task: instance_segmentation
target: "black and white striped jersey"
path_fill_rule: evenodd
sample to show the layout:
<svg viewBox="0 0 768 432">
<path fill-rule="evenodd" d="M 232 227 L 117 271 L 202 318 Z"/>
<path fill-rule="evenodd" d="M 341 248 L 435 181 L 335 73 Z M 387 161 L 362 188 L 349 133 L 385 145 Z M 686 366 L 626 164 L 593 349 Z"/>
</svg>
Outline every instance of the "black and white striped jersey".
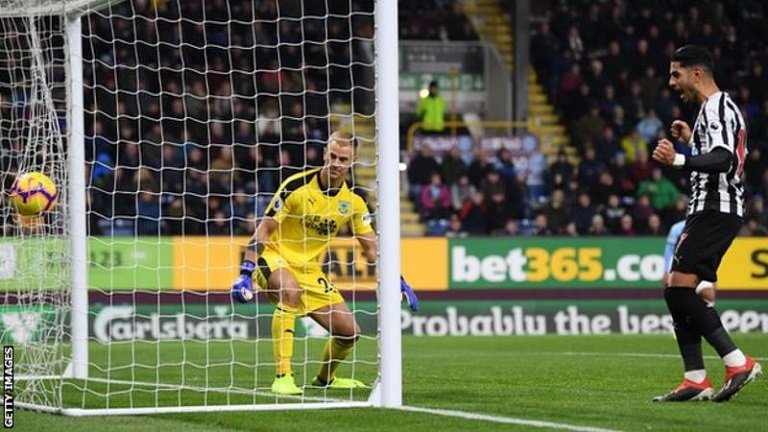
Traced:
<svg viewBox="0 0 768 432">
<path fill-rule="evenodd" d="M 745 121 L 739 109 L 727 93 L 719 92 L 712 95 L 702 105 L 692 130 L 691 145 L 693 155 L 706 154 L 717 148 L 724 148 L 733 155 L 731 167 L 727 172 L 711 173 L 692 171 L 690 177 L 691 191 L 688 215 L 695 214 L 706 209 L 735 214 L 744 217 L 743 186 L 741 180 L 747 153 L 747 131 Z"/>
</svg>

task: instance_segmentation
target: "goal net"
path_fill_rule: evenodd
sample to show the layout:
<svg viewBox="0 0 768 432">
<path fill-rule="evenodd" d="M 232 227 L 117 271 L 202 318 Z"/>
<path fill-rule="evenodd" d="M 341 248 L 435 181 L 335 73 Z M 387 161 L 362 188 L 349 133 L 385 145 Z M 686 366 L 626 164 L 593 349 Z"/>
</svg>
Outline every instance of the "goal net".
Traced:
<svg viewBox="0 0 768 432">
<path fill-rule="evenodd" d="M 251 234 L 281 183 L 293 174 L 322 166 L 326 140 L 335 131 L 351 132 L 359 146 L 347 184 L 366 198 L 374 218 L 381 212 L 379 203 L 397 196 L 397 149 L 380 153 L 381 102 L 377 92 L 377 66 L 382 60 L 374 33 L 378 5 L 372 0 L 337 1 L 261 0 L 252 1 L 114 0 L 0 1 L 0 134 L 3 189 L 24 172 L 41 171 L 50 176 L 62 191 L 57 208 L 37 218 L 20 218 L 2 197 L 3 228 L 0 249 L 1 322 L 3 343 L 15 347 L 16 405 L 29 408 L 75 415 L 390 405 L 400 404 L 399 319 L 395 296 L 399 249 L 383 239 L 380 267 L 388 262 L 393 272 L 379 272 L 366 261 L 353 232 L 344 226 L 318 259 L 331 285 L 340 291 L 361 329 L 361 336 L 338 370 L 338 375 L 362 381 L 370 387 L 341 390 L 310 386 L 322 365 L 328 332 L 308 316 L 297 319 L 291 368 L 302 393 L 286 397 L 270 392 L 276 369 L 271 322 L 275 306 L 261 292 L 254 303 L 234 303 L 229 291 Z M 392 168 L 387 179 L 381 174 L 382 154 Z M 307 215 L 323 224 L 329 215 Z M 393 8 L 388 14 L 390 30 L 395 28 Z M 380 224 L 391 230 L 398 222 Z M 389 50 L 390 65 L 397 62 Z"/>
<path fill-rule="evenodd" d="M 60 186 L 68 183 L 65 146 L 67 103 L 65 43 L 60 16 L 31 17 L 18 14 L 0 18 L 0 163 L 2 236 L 0 240 L 0 324 L 2 344 L 19 348 L 10 354 L 16 359 L 15 373 L 18 378 L 30 378 L 16 387 L 17 400 L 48 406 L 58 406 L 62 403 L 58 380 L 68 366 L 66 326 L 70 315 L 70 262 L 67 243 L 69 195 L 65 187 L 59 190 L 58 204 L 42 216 L 22 216 L 11 209 L 8 192 L 17 176 L 26 172 L 41 172 L 51 177 Z M 19 1 L 2 6 L 16 12 L 23 4 Z"/>
</svg>

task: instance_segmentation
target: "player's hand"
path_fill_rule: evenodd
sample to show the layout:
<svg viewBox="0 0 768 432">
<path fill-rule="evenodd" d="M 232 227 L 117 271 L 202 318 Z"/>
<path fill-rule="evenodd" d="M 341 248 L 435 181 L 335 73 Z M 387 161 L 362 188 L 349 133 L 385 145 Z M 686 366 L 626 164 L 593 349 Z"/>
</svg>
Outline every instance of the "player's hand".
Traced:
<svg viewBox="0 0 768 432">
<path fill-rule="evenodd" d="M 414 291 L 410 286 L 404 279 L 401 275 L 401 281 L 400 286 L 402 295 L 404 296 L 410 308 L 413 312 L 417 312 L 419 308 L 419 301 Z"/>
<path fill-rule="evenodd" d="M 670 129 L 671 136 L 675 139 L 683 142 L 689 144 L 691 136 L 691 129 L 689 125 L 685 122 L 681 120 L 676 120 L 672 122 Z"/>
<path fill-rule="evenodd" d="M 653 160 L 661 164 L 669 166 L 673 165 L 675 158 L 676 154 L 677 154 L 672 143 L 668 139 L 659 140 L 657 145 L 653 152 Z"/>
<path fill-rule="evenodd" d="M 250 301 L 254 298 L 254 293 L 252 277 L 253 272 L 255 269 L 255 265 L 253 262 L 245 260 L 241 265 L 241 272 L 239 277 L 235 281 L 232 286 L 231 291 L 232 298 L 236 301 L 242 303 L 246 303 Z"/>
</svg>

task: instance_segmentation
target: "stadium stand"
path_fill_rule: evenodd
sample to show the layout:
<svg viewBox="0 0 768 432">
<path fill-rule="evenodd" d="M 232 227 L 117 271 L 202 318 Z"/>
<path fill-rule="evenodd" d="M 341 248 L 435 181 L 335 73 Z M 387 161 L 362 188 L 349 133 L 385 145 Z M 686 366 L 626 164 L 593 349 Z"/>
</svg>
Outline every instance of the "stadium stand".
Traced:
<svg viewBox="0 0 768 432">
<path fill-rule="evenodd" d="M 532 79 L 552 108 L 532 108 L 531 114 L 564 125 L 569 135 L 533 170 L 519 170 L 502 154 L 475 153 L 471 158 L 412 155 L 408 170 L 408 195 L 430 235 L 567 234 L 572 221 L 578 234 L 609 233 L 655 234 L 679 219 L 686 199 L 674 192 L 687 191 L 687 178 L 674 170 L 658 171 L 648 160 L 649 149 L 674 118 L 689 118 L 693 115 L 666 86 L 669 57 L 676 46 L 691 42 L 710 46 L 717 59 L 716 78 L 722 87 L 734 95 L 750 124 L 750 152 L 746 173 L 749 215 L 743 235 L 765 233 L 768 215 L 762 202 L 768 194 L 768 92 L 763 89 L 768 61 L 768 42 L 759 36 L 768 32 L 768 20 L 760 2 L 647 1 L 631 9 L 625 2 L 535 1 L 531 41 Z M 179 27 L 157 16 L 177 17 L 180 11 L 147 8 L 134 28 L 119 20 L 91 20 L 87 32 L 105 40 L 138 40 L 144 28 L 168 26 L 158 33 L 170 39 L 136 44 L 137 50 L 100 51 L 98 42 L 88 56 L 99 61 L 85 74 L 92 91 L 87 104 L 105 114 L 88 118 L 88 159 L 92 167 L 90 174 L 91 233 L 118 233 L 136 216 L 140 232 L 245 234 L 251 230 L 250 219 L 260 213 L 280 180 L 300 167 L 316 165 L 329 128 L 330 108 L 352 104 L 370 111 L 370 95 L 350 92 L 350 77 L 365 73 L 351 66 L 331 67 L 329 75 L 274 67 L 255 68 L 255 64 L 288 66 L 315 65 L 351 65 L 348 48 L 340 45 L 325 51 L 284 46 L 279 49 L 256 48 L 252 39 L 287 42 L 297 30 L 260 21 L 252 32 L 233 21 L 228 29 L 212 24 L 201 30 L 199 20 L 187 19 Z M 400 39 L 455 41 L 500 38 L 488 33 L 492 24 L 477 17 L 493 13 L 508 25 L 503 4 L 485 8 L 454 1 L 426 0 L 400 3 Z M 259 4 L 252 10 L 235 1 L 229 12 L 248 21 L 252 13 L 266 19 L 276 13 L 270 1 Z M 184 17 L 206 16 L 210 23 L 222 10 L 203 10 L 192 1 L 185 4 Z M 185 41 L 184 50 L 163 52 L 163 42 Z M 328 36 L 349 37 L 349 29 L 331 25 Z M 433 26 L 418 20 L 424 10 L 432 11 Z M 371 32 L 370 22 L 360 22 L 352 32 Z M 115 94 L 115 81 L 136 83 Z M 238 56 L 226 55 L 225 46 L 240 46 Z M 291 89 L 310 90 L 305 97 L 290 96 Z M 512 45 L 506 35 L 492 43 Z M 304 37 L 322 36 L 310 27 Z M 198 60 L 207 55 L 210 70 Z M 141 108 L 141 122 L 132 120 Z M 439 200 L 439 212 L 429 206 Z M 220 221 L 234 215 L 232 224 Z M 568 198 L 559 202 L 558 191 Z"/>
<path fill-rule="evenodd" d="M 716 58 L 716 78 L 721 87 L 733 95 L 746 117 L 750 128 L 750 153 L 746 171 L 747 207 L 751 209 L 742 235 L 760 235 L 765 232 L 765 211 L 762 204 L 767 191 L 768 101 L 762 84 L 766 78 L 764 66 L 768 60 L 768 44 L 761 36 L 768 28 L 767 12 L 760 2 L 741 2 L 647 1 L 631 9 L 625 2 L 543 1 L 532 6 L 537 15 L 531 36 L 531 62 L 538 80 L 568 130 L 571 142 L 582 158 L 575 167 L 563 149 L 545 174 L 546 204 L 531 198 L 513 169 L 487 155 L 486 170 L 500 172 L 506 186 L 507 200 L 524 202 L 523 217 L 516 222 L 524 235 L 569 235 L 569 222 L 575 222 L 578 235 L 590 235 L 605 224 L 607 232 L 614 235 L 657 235 L 683 216 L 688 179 L 678 171 L 657 168 L 647 159 L 656 140 L 666 136 L 666 127 L 676 118 L 691 119 L 696 108 L 683 106 L 667 86 L 669 59 L 675 48 L 687 43 L 698 43 L 710 47 Z M 489 234 L 503 222 L 486 219 L 484 231 L 477 228 L 477 219 L 468 220 L 459 213 L 473 234 Z M 487 214 L 492 207 L 489 195 L 480 188 L 482 197 L 465 198 L 468 207 L 473 207 L 482 201 Z M 457 225 L 450 215 L 441 225 L 431 222 L 429 226 Z M 558 191 L 564 191 L 569 200 L 561 204 Z M 590 228 L 596 215 L 602 216 L 597 228 Z M 429 177 L 429 173 L 409 174 L 409 178 Z M 467 9 L 479 13 L 492 5 Z M 470 167 L 483 163 L 475 159 L 466 161 Z M 473 185 L 479 187 L 479 176 L 475 175 Z M 442 235 L 439 228 L 428 233 Z M 455 235 L 462 230 L 450 229 Z"/>
</svg>

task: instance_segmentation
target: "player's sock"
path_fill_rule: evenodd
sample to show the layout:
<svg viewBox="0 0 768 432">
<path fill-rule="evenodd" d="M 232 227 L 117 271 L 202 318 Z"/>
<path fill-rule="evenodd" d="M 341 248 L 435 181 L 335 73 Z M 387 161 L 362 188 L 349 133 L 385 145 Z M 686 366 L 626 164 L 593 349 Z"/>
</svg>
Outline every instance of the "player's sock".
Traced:
<svg viewBox="0 0 768 432">
<path fill-rule="evenodd" d="M 685 311 L 679 306 L 679 302 L 675 296 L 677 293 L 670 293 L 671 287 L 664 290 L 668 308 L 673 318 L 674 330 L 680 353 L 683 359 L 684 367 L 684 371 L 693 371 L 705 369 L 701 345 L 701 337 L 695 329 L 690 326 Z"/>
<path fill-rule="evenodd" d="M 697 295 L 693 289 L 672 287 L 665 289 L 665 297 L 670 308 L 675 307 L 688 323 L 691 328 L 706 339 L 709 344 L 715 349 L 721 358 L 737 349 L 730 336 L 723 327 L 719 315 L 715 309 L 708 306 L 706 302 Z"/>
<path fill-rule="evenodd" d="M 318 374 L 317 379 L 322 384 L 328 384 L 334 377 L 336 371 L 342 360 L 346 358 L 354 345 L 354 339 L 348 338 L 332 337 L 327 342 L 323 350 L 322 365 Z"/>
<path fill-rule="evenodd" d="M 723 363 L 724 361 L 725 366 L 732 367 L 737 367 L 744 366 L 747 361 L 746 357 L 740 349 L 737 349 L 729 353 L 722 357 Z"/>
<path fill-rule="evenodd" d="M 707 378 L 706 370 L 704 368 L 699 370 L 689 370 L 684 373 L 684 378 L 695 383 L 700 384 Z"/>
<path fill-rule="evenodd" d="M 275 309 L 272 320 L 272 330 L 274 359 L 276 364 L 276 373 L 278 377 L 291 373 L 291 362 L 293 351 L 296 316 L 296 309 L 279 303 Z"/>
</svg>

